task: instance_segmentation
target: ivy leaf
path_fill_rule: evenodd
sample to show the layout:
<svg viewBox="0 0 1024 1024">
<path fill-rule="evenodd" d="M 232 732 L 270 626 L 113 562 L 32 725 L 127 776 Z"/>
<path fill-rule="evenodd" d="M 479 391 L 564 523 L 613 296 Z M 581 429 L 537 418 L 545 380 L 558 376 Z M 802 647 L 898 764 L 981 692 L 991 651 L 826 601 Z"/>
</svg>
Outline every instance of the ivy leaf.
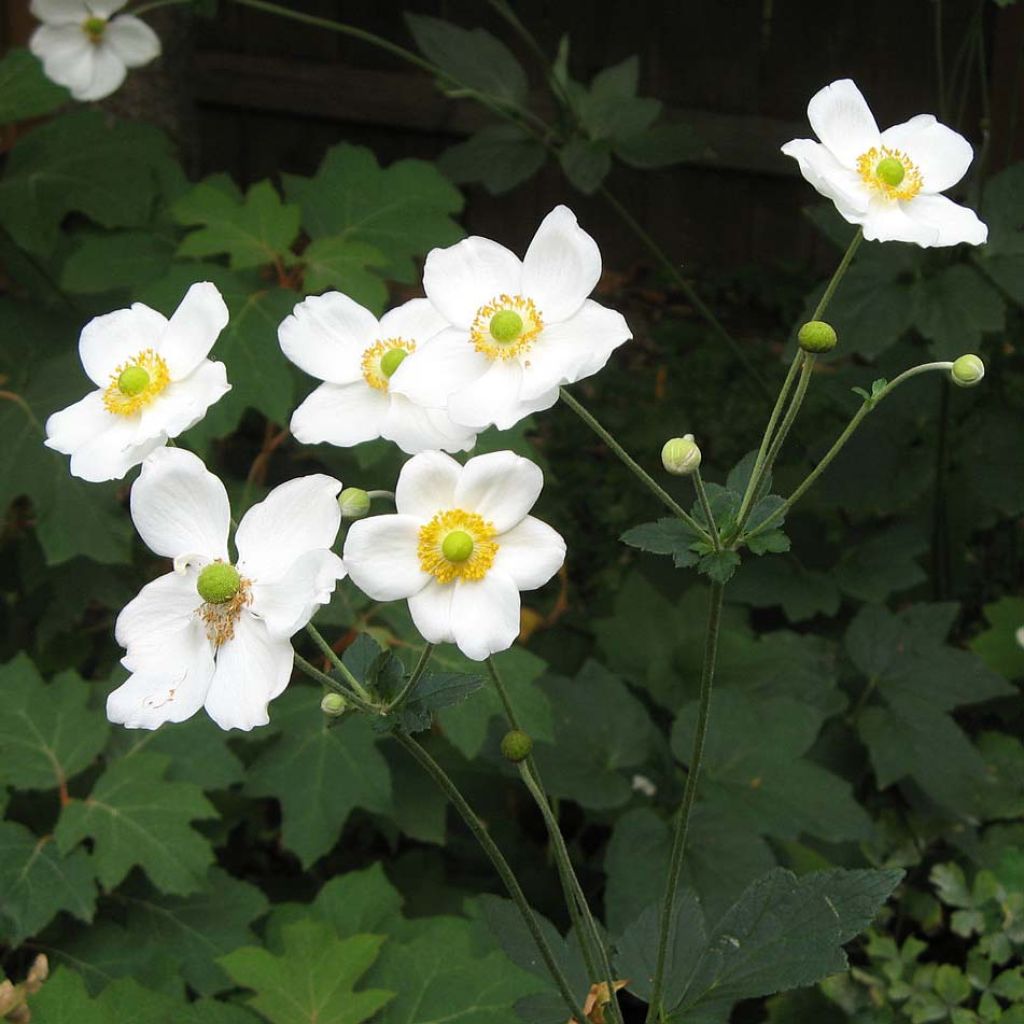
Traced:
<svg viewBox="0 0 1024 1024">
<path fill-rule="evenodd" d="M 700 557 L 691 547 L 700 538 L 681 520 L 674 517 L 664 517 L 652 523 L 643 524 L 627 530 L 620 538 L 623 543 L 643 551 L 661 555 L 671 555 L 674 563 L 677 567 L 687 567 L 696 565 Z"/>
<path fill-rule="evenodd" d="M 26 654 L 20 654 L 0 668 L 0 690 L 4 695 L 5 710 L 0 719 L 0 760 L 4 765 L 6 778 L 11 785 L 23 789 L 50 789 L 66 785 L 67 780 L 90 765 L 105 745 L 110 728 L 103 714 L 88 708 L 89 688 L 74 671 L 59 674 L 50 685 L 46 685 Z"/>
<path fill-rule="evenodd" d="M 62 910 L 86 922 L 91 922 L 95 911 L 96 897 L 93 866 L 85 850 L 76 850 L 68 856 L 61 856 L 51 835 L 38 837 L 23 826 L 14 822 L 0 821 L 0 922 L 7 941 L 16 947 L 25 939 L 37 933 Z"/>
<path fill-rule="evenodd" d="M 534 175 L 546 162 L 547 152 L 543 145 L 521 127 L 512 123 L 501 123 L 486 126 L 465 141 L 448 148 L 438 160 L 438 166 L 455 183 L 480 183 L 493 196 L 505 194 Z"/>
<path fill-rule="evenodd" d="M 276 956 L 261 947 L 244 947 L 220 958 L 219 962 L 237 984 L 256 992 L 247 1002 L 272 1024 L 357 1024 L 368 1019 L 393 998 L 393 992 L 375 989 L 354 990 L 355 986 L 375 961 L 384 940 L 384 936 L 358 935 L 340 940 L 327 924 L 307 918 L 283 928 L 283 955 Z"/>
<path fill-rule="evenodd" d="M 68 90 L 47 78 L 38 59 L 24 48 L 16 47 L 10 49 L 0 62 L 0 125 L 42 116 L 51 112 L 70 99 Z"/>
<path fill-rule="evenodd" d="M 280 801 L 282 810 L 282 836 L 284 844 L 297 855 L 305 868 L 334 846 L 350 813 L 357 807 L 385 815 L 391 806 L 391 785 L 387 762 L 377 748 L 372 726 L 364 718 L 348 717 L 334 721 L 321 714 L 319 691 L 312 687 L 294 686 L 277 701 L 275 722 L 280 736 L 259 756 L 250 769 L 246 789 L 253 796 L 272 796 Z"/>
<path fill-rule="evenodd" d="M 319 293 L 332 288 L 342 292 L 379 315 L 387 302 L 387 288 L 379 275 L 368 268 L 383 268 L 389 261 L 377 248 L 364 242 L 354 241 L 343 236 L 316 238 L 302 253 L 304 272 L 303 287 L 307 293 Z"/>
<path fill-rule="evenodd" d="M 170 758 L 146 753 L 115 761 L 102 773 L 86 800 L 75 800 L 64 806 L 54 834 L 60 849 L 65 853 L 86 837 L 94 840 L 93 860 L 100 883 L 109 891 L 119 884 L 134 866 L 140 866 L 158 888 L 165 892 L 183 894 L 202 889 L 213 855 L 209 842 L 190 826 L 191 821 L 217 817 L 216 811 L 194 784 L 168 781 L 164 778 Z"/>
</svg>

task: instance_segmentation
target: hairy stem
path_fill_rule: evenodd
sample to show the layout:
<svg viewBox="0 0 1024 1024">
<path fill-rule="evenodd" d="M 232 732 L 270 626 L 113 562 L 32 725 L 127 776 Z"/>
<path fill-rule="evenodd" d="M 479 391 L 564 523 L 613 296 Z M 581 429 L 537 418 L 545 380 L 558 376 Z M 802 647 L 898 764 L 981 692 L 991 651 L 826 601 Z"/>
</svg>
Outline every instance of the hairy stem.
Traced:
<svg viewBox="0 0 1024 1024">
<path fill-rule="evenodd" d="M 315 626 L 310 623 L 306 627 L 307 634 L 312 638 L 314 642 L 334 668 L 343 676 L 348 684 L 359 696 L 364 701 L 373 705 L 372 696 L 348 668 Z"/>
<path fill-rule="evenodd" d="M 713 548 L 717 552 L 722 551 L 722 543 L 699 468 L 693 472 L 693 479 L 698 499 L 707 522 Z"/>
<path fill-rule="evenodd" d="M 427 643 L 424 647 L 416 664 L 406 683 L 396 696 L 386 707 L 387 714 L 402 707 L 414 690 L 425 670 L 434 650 L 434 644 Z"/>
<path fill-rule="evenodd" d="M 362 711 L 375 715 L 380 715 L 380 709 L 376 706 L 365 701 L 358 695 L 313 665 L 296 652 L 294 658 L 295 666 L 310 678 L 342 696 L 355 707 Z"/>
</svg>

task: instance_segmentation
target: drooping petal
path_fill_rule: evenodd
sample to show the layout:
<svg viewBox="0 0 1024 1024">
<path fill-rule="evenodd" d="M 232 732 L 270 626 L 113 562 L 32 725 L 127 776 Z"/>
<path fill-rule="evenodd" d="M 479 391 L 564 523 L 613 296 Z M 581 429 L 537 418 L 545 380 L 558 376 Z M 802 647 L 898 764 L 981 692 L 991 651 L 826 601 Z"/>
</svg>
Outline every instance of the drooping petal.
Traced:
<svg viewBox="0 0 1024 1024">
<path fill-rule="evenodd" d="M 46 422 L 46 446 L 64 454 L 71 454 L 78 448 L 107 429 L 111 424 L 113 417 L 103 404 L 103 390 L 95 390 L 70 406 L 51 415 Z"/>
<path fill-rule="evenodd" d="M 499 451 L 478 456 L 469 460 L 463 469 L 455 493 L 455 506 L 475 513 L 492 523 L 497 533 L 503 534 L 521 522 L 536 502 L 543 487 L 543 474 L 536 464 L 510 451 Z"/>
<path fill-rule="evenodd" d="M 90 82 L 84 87 L 71 87 L 72 96 L 79 101 L 86 102 L 101 100 L 115 92 L 124 82 L 126 75 L 126 66 L 117 53 L 104 42 L 97 45 L 92 45 L 92 70 Z"/>
<path fill-rule="evenodd" d="M 42 61 L 45 74 L 51 80 L 70 89 L 75 96 L 89 87 L 93 79 L 94 67 L 93 45 L 82 31 L 80 23 L 57 22 L 40 25 L 30 38 L 29 45 L 31 52 Z"/>
<path fill-rule="evenodd" d="M 277 579 L 270 582 L 256 581 L 251 588 L 252 600 L 250 608 L 253 615 L 265 622 L 271 637 L 288 638 L 307 624 L 318 607 L 329 602 L 338 580 L 345 577 L 345 568 L 340 558 L 328 549 L 314 549 L 301 556 Z"/>
<path fill-rule="evenodd" d="M 395 443 L 402 451 L 412 454 L 433 450 L 452 452 L 469 450 L 475 444 L 476 434 L 472 429 L 455 425 L 444 411 L 419 407 L 403 396 L 395 394 L 391 396 L 386 416 L 380 430 L 380 436 Z"/>
<path fill-rule="evenodd" d="M 862 94 L 851 79 L 842 79 L 822 88 L 810 101 L 808 107 L 808 119 L 816 135 L 844 167 L 853 168 L 859 156 L 873 147 L 879 145 L 880 135 L 875 119 Z"/>
<path fill-rule="evenodd" d="M 937 195 L 920 195 L 904 206 L 908 217 L 936 231 L 938 235 L 932 245 L 947 246 L 962 243 L 981 245 L 987 241 L 988 229 L 973 210 L 955 203 L 946 197 Z"/>
<path fill-rule="evenodd" d="M 149 25 L 133 15 L 126 14 L 111 20 L 104 31 L 104 42 L 109 45 L 124 64 L 129 68 L 141 67 L 158 57 L 162 51 L 159 38 Z"/>
<path fill-rule="evenodd" d="M 444 409 L 453 393 L 471 385 L 488 371 L 492 361 L 475 349 L 467 332 L 460 328 L 449 328 L 437 335 L 426 345 L 418 349 L 402 362 L 389 381 L 389 392 L 403 395 L 422 407 Z"/>
<path fill-rule="evenodd" d="M 322 295 L 309 297 L 295 307 L 291 315 L 284 320 L 278 330 L 279 343 L 287 358 L 307 373 L 321 380 L 337 384 L 348 384 L 362 379 L 361 359 L 364 351 L 378 339 L 378 321 L 374 315 L 347 296 L 338 292 L 329 292 Z"/>
<path fill-rule="evenodd" d="M 203 602 L 196 589 L 198 572 L 193 568 L 185 572 L 172 572 L 159 577 L 144 586 L 136 597 L 123 608 L 115 623 L 115 639 L 127 651 L 123 662 L 132 671 L 160 667 L 178 636 L 194 626 L 203 631 L 197 613 Z"/>
<path fill-rule="evenodd" d="M 408 606 L 414 625 L 425 641 L 432 644 L 454 642 L 455 638 L 452 623 L 452 603 L 456 589 L 455 583 L 443 584 L 433 579 L 418 592 L 409 597 Z"/>
<path fill-rule="evenodd" d="M 632 335 L 623 315 L 588 299 L 574 315 L 565 321 L 547 326 L 531 347 L 523 369 L 523 377 L 519 399 L 531 399 L 563 384 L 573 383 L 596 373 L 605 366 L 615 349 L 630 339 Z"/>
<path fill-rule="evenodd" d="M 881 134 L 882 145 L 904 152 L 921 173 L 923 193 L 939 193 L 951 188 L 964 176 L 973 158 L 973 150 L 970 144 L 963 136 L 937 121 L 933 115 L 923 114 L 915 117 L 904 123 L 888 129 Z"/>
<path fill-rule="evenodd" d="M 463 467 L 453 458 L 438 451 L 426 451 L 407 461 L 400 472 L 396 488 L 396 509 L 401 515 L 414 517 L 422 523 L 430 520 L 438 511 L 454 507 L 455 493 Z"/>
<path fill-rule="evenodd" d="M 139 302 L 129 308 L 119 310 L 94 318 L 82 330 L 79 343 L 79 354 L 86 373 L 94 383 L 103 388 L 109 385 L 117 367 L 132 359 L 145 349 L 156 348 L 169 322 L 160 313 Z"/>
<path fill-rule="evenodd" d="M 523 367 L 518 359 L 494 359 L 484 375 L 450 396 L 448 402 L 448 412 L 453 421 L 479 431 L 492 424 L 501 429 L 508 429 L 528 414 L 521 409 L 520 392 L 523 376 Z"/>
<path fill-rule="evenodd" d="M 101 482 L 122 478 L 134 467 L 140 464 L 155 450 L 166 444 L 166 437 L 162 433 L 141 441 L 136 440 L 137 423 L 134 418 L 110 415 L 107 427 L 100 433 L 83 439 L 81 445 L 72 452 L 69 468 L 72 475 L 90 482 Z"/>
<path fill-rule="evenodd" d="M 132 488 L 130 502 L 132 519 L 142 539 L 154 553 L 172 558 L 195 554 L 214 560 L 228 560 L 227 540 L 230 517 L 229 501 L 223 483 L 209 471 L 197 456 L 181 448 L 164 448 L 153 452 L 144 464 L 141 473 Z"/>
<path fill-rule="evenodd" d="M 464 655 L 474 660 L 481 661 L 494 654 L 507 649 L 514 643 L 520 631 L 520 616 L 521 604 L 519 591 L 510 577 L 492 568 L 483 579 L 475 581 L 457 580 L 452 600 L 451 619 L 455 642 Z"/>
<path fill-rule="evenodd" d="M 835 203 L 840 213 L 848 222 L 859 223 L 868 208 L 870 196 L 857 172 L 841 164 L 827 147 L 812 140 L 798 139 L 786 143 L 781 149 L 784 154 L 797 160 L 802 175 L 819 193 Z"/>
<path fill-rule="evenodd" d="M 468 329 L 482 306 L 501 294 L 516 295 L 521 291 L 522 263 L 511 251 L 494 241 L 478 236 L 471 236 L 447 248 L 435 248 L 428 255 L 424 266 L 423 287 L 428 299 L 452 325 Z"/>
<path fill-rule="evenodd" d="M 576 217 L 567 207 L 559 205 L 545 217 L 531 242 L 523 261 L 522 292 L 534 301 L 545 324 L 559 323 L 577 312 L 596 286 L 601 274 L 602 265 L 600 252 L 594 239 L 578 225 Z"/>
<path fill-rule="evenodd" d="M 337 499 L 342 484 L 334 478 L 321 474 L 314 474 L 288 481 L 274 488 L 265 499 L 248 510 L 240 522 L 235 536 L 239 573 L 258 581 L 272 581 L 291 571 L 298 559 L 307 552 L 318 549 L 330 549 L 336 540 L 342 517 Z"/>
<path fill-rule="evenodd" d="M 169 438 L 175 438 L 201 420 L 209 408 L 232 389 L 226 378 L 226 368 L 223 363 L 204 360 L 190 375 L 167 386 L 154 402 L 144 408 L 137 417 L 136 439 L 140 442 L 161 433 Z"/>
<path fill-rule="evenodd" d="M 329 443 L 341 447 L 350 447 L 381 436 L 381 430 L 389 408 L 388 395 L 360 381 L 347 384 L 322 383 L 295 410 L 291 418 L 290 431 L 303 444 Z"/>
<path fill-rule="evenodd" d="M 408 515 L 396 514 L 371 517 L 354 522 L 349 528 L 344 547 L 343 560 L 350 578 L 356 586 L 374 600 L 385 601 L 407 598 L 419 591 L 432 577 L 421 568 L 417 550 L 421 520 Z"/>
<path fill-rule="evenodd" d="M 269 722 L 268 703 L 287 688 L 293 667 L 294 653 L 289 640 L 272 637 L 265 624 L 244 611 L 235 624 L 234 636 L 218 649 L 214 674 L 205 702 L 207 712 L 220 728 L 227 730 L 235 728 L 246 731 Z"/>
<path fill-rule="evenodd" d="M 52 24 L 72 24 L 79 28 L 84 20 L 89 17 L 91 13 L 84 0 L 31 0 L 29 7 L 30 13 L 38 20 Z"/>
<path fill-rule="evenodd" d="M 172 315 L 159 342 L 158 352 L 166 362 L 172 381 L 178 381 L 192 373 L 206 358 L 220 333 L 228 323 L 229 315 L 227 307 L 218 289 L 211 282 L 199 282 L 191 286 Z"/>
<path fill-rule="evenodd" d="M 510 530 L 495 538 L 499 546 L 493 565 L 494 570 L 502 572 L 512 580 L 520 591 L 535 589 L 547 583 L 561 567 L 565 560 L 566 544 L 561 535 L 546 523 L 528 515 Z"/>
<path fill-rule="evenodd" d="M 880 199 L 872 202 L 863 224 L 864 238 L 868 240 L 909 242 L 924 247 L 930 247 L 938 244 L 939 229 L 920 219 L 913 218 L 907 213 L 913 203 L 891 202 Z"/>
<path fill-rule="evenodd" d="M 381 317 L 379 325 L 379 335 L 381 339 L 401 338 L 423 344 L 449 326 L 448 322 L 428 299 L 419 298 L 410 300 L 401 305 L 390 310 Z"/>
</svg>

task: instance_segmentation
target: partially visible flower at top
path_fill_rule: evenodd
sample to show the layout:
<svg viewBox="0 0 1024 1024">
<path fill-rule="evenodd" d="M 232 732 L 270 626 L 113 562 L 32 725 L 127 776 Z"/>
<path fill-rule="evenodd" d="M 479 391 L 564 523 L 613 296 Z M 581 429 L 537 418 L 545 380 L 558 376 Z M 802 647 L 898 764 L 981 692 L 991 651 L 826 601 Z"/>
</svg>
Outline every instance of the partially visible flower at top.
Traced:
<svg viewBox="0 0 1024 1024">
<path fill-rule="evenodd" d="M 34 32 L 29 43 L 32 53 L 42 61 L 45 74 L 53 81 L 68 88 L 75 99 L 81 101 L 100 100 L 117 90 L 125 79 L 127 70 L 145 65 L 160 55 L 161 49 L 159 38 L 148 25 L 130 14 L 114 16 L 128 0 L 31 0 L 30 12 L 43 23 Z"/>
<path fill-rule="evenodd" d="M 551 407 L 557 400 L 559 386 L 590 376 L 604 367 L 614 350 L 632 337 L 622 315 L 588 299 L 601 275 L 601 255 L 593 238 L 579 227 L 574 213 L 559 205 L 541 223 L 522 261 L 502 245 L 474 235 L 448 248 L 433 250 L 426 259 L 423 285 L 427 297 L 451 325 L 424 352 L 410 356 L 392 379 L 392 389 L 425 406 L 446 408 L 454 421 L 479 430 L 492 424 L 505 430 L 529 414 Z"/>
<path fill-rule="evenodd" d="M 217 288 L 209 282 L 193 284 L 170 319 L 141 303 L 92 319 L 82 331 L 78 349 L 85 372 L 98 387 L 82 400 L 48 417 L 45 445 L 70 457 L 71 474 L 92 482 L 121 478 L 151 452 L 201 420 L 208 408 L 229 390 L 224 363 L 210 361 L 207 356 L 228 318 L 228 310 Z"/>
<path fill-rule="evenodd" d="M 839 213 L 850 223 L 862 225 L 866 240 L 911 242 L 923 247 L 948 246 L 964 242 L 980 246 L 987 238 L 987 228 L 974 212 L 939 194 L 958 184 L 973 159 L 973 148 L 961 135 L 937 121 L 932 114 L 920 114 L 881 133 L 863 95 L 852 81 L 844 78 L 825 87 L 812 98 L 808 106 L 808 119 L 820 142 L 802 138 L 785 143 L 781 151 L 797 160 L 804 177 L 818 192 L 833 201 Z"/>
<path fill-rule="evenodd" d="M 426 351 L 447 323 L 426 299 L 414 299 L 384 314 L 380 320 L 349 297 L 337 292 L 331 292 L 301 301 L 279 327 L 279 342 L 286 356 L 301 369 L 325 382 L 315 389 L 294 412 L 289 429 L 301 443 L 329 443 L 346 448 L 379 437 L 392 441 L 408 454 L 437 449 L 451 452 L 469 450 L 476 441 L 475 431 L 454 424 L 442 409 L 422 408 L 390 387 L 396 372 L 411 353 Z"/>
<path fill-rule="evenodd" d="M 131 515 L 140 536 L 154 553 L 174 559 L 174 570 L 146 585 L 118 616 L 115 637 L 127 651 L 121 662 L 133 675 L 107 698 L 107 718 L 130 728 L 156 729 L 162 722 L 182 722 L 203 707 L 221 728 L 248 730 L 268 722 L 267 704 L 287 687 L 294 663 L 290 636 L 307 624 L 317 607 L 327 602 L 346 569 L 331 549 L 342 521 L 337 499 L 342 484 L 326 475 L 311 475 L 282 483 L 244 514 L 234 536 L 238 559 L 232 563 L 228 550 L 230 507 L 225 487 L 193 453 L 173 447 L 152 453 L 131 491 Z"/>
<path fill-rule="evenodd" d="M 466 656 L 479 661 L 512 645 L 520 631 L 520 591 L 537 589 L 549 580 L 564 563 L 565 541 L 554 529 L 528 514 L 542 490 L 543 476 L 537 465 L 506 450 L 474 457 L 463 466 L 440 452 L 423 453 L 407 461 L 400 474 L 395 495 L 397 513 L 361 519 L 350 526 L 344 548 L 345 565 L 353 582 L 375 601 L 406 599 L 418 632 L 430 643 L 454 642 Z"/>
<path fill-rule="evenodd" d="M 1024 626 L 1020 626 L 1015 633 L 1015 638 L 1017 643 L 1020 647 L 1024 648 Z"/>
</svg>

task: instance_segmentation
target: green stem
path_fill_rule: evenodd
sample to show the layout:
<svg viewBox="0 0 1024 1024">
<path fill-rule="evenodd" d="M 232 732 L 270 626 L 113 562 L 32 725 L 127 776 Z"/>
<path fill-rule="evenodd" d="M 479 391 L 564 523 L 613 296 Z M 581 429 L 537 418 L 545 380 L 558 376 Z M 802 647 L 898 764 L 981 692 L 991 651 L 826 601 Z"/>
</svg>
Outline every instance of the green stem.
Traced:
<svg viewBox="0 0 1024 1024">
<path fill-rule="evenodd" d="M 434 645 L 427 642 L 407 682 L 398 694 L 385 708 L 386 713 L 390 713 L 403 706 L 422 676 L 434 650 Z"/>
<path fill-rule="evenodd" d="M 666 886 L 661 912 L 656 963 L 652 984 L 652 992 L 646 1020 L 650 1024 L 660 1019 L 667 952 L 686 844 L 689 820 L 694 803 L 709 721 L 711 701 L 724 594 L 724 584 L 712 582 L 700 684 L 698 716 L 684 793 L 676 818 Z"/>
<path fill-rule="evenodd" d="M 338 681 L 317 668 L 296 652 L 294 657 L 295 666 L 312 679 L 342 696 L 360 710 L 375 715 L 380 715 L 381 710 L 378 706 L 368 703 Z"/>
<path fill-rule="evenodd" d="M 829 450 L 813 470 L 782 505 L 772 513 L 753 530 L 742 538 L 744 542 L 768 529 L 780 518 L 784 517 L 820 476 L 839 453 L 864 419 L 879 403 L 901 384 L 907 380 L 922 373 L 933 371 L 949 371 L 953 364 L 949 361 L 924 364 L 908 369 L 894 379 L 876 396 L 865 401 Z"/>
<path fill-rule="evenodd" d="M 348 668 L 326 640 L 310 622 L 306 627 L 306 631 L 320 650 L 333 666 L 345 679 L 354 691 L 366 702 L 374 706 L 372 696 Z"/>
<path fill-rule="evenodd" d="M 395 494 L 393 491 L 385 490 L 370 490 L 366 492 L 371 501 L 381 499 L 389 501 L 393 504 L 395 503 Z"/>
<path fill-rule="evenodd" d="M 812 315 L 811 320 L 820 320 L 824 314 L 839 284 L 850 265 L 863 239 L 863 229 L 859 227 L 850 242 L 837 268 L 827 286 Z"/>
<path fill-rule="evenodd" d="M 562 387 L 559 392 L 562 399 L 608 446 L 612 451 L 650 491 L 662 501 L 671 511 L 704 540 L 711 544 L 711 535 L 690 515 L 638 464 L 599 422 L 566 388 Z"/>
<path fill-rule="evenodd" d="M 713 548 L 717 552 L 722 551 L 722 543 L 699 468 L 697 468 L 692 475 L 698 499 L 707 522 Z"/>
<path fill-rule="evenodd" d="M 483 824 L 455 784 L 423 747 L 402 730 L 396 730 L 392 735 L 414 758 L 445 794 L 456 809 L 490 860 L 518 909 L 571 1015 L 578 1022 L 585 1022 L 587 1018 L 576 1002 L 574 995 L 545 938 L 530 906 L 510 866 Z"/>
</svg>

